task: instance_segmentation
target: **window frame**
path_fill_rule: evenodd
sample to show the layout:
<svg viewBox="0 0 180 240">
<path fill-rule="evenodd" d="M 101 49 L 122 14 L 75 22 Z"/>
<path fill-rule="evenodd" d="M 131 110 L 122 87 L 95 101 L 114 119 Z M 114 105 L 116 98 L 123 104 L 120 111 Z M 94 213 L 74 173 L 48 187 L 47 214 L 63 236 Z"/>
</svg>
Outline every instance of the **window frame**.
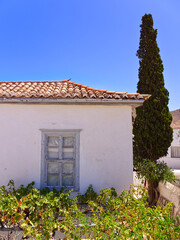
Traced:
<svg viewBox="0 0 180 240">
<path fill-rule="evenodd" d="M 82 130 L 53 130 L 41 129 L 41 135 L 42 139 L 41 144 L 41 178 L 40 185 L 41 189 L 48 187 L 49 189 L 55 188 L 58 190 L 60 190 L 62 186 L 62 182 L 60 180 L 62 177 L 62 168 L 60 167 L 62 163 L 66 163 L 74 161 L 74 169 L 73 173 L 74 175 L 73 177 L 74 185 L 73 187 L 69 186 L 65 187 L 69 190 L 73 189 L 73 191 L 79 191 L 79 162 L 80 142 L 80 131 Z M 48 150 L 47 152 L 48 144 L 47 146 L 48 141 L 48 137 L 54 137 L 52 136 L 61 138 L 66 137 L 74 137 L 75 141 L 74 149 L 74 160 L 67 159 L 63 159 L 61 156 L 62 156 L 62 152 L 60 152 L 60 145 L 59 147 L 59 158 L 57 159 L 48 159 L 47 156 Z M 57 187 L 58 186 L 53 187 L 47 186 L 47 169 L 48 163 L 50 163 L 57 162 L 59 163 L 60 170 L 59 173 L 59 186 Z"/>
<path fill-rule="evenodd" d="M 173 155 L 173 151 L 174 151 L 176 147 L 177 148 L 180 150 L 180 146 L 171 146 L 171 158 L 180 158 L 180 154 L 179 156 L 175 156 Z M 174 149 L 173 149 L 173 148 L 174 148 Z"/>
</svg>

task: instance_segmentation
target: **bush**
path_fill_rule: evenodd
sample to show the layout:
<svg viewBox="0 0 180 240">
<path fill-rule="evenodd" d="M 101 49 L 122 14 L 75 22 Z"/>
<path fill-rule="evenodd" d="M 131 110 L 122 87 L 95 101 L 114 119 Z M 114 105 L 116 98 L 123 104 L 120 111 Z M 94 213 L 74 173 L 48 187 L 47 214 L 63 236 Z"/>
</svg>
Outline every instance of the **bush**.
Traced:
<svg viewBox="0 0 180 240">
<path fill-rule="evenodd" d="M 98 196 L 96 192 L 94 190 L 92 185 L 90 185 L 85 193 L 85 194 L 78 193 L 78 202 L 82 204 L 87 204 L 89 200 L 95 201 L 97 200 L 97 196 Z"/>
<path fill-rule="evenodd" d="M 166 182 L 174 182 L 177 180 L 175 176 L 174 175 L 173 170 L 169 167 L 168 167 L 166 163 L 162 161 L 154 162 L 153 162 L 148 159 L 143 159 L 142 161 L 136 164 L 136 168 L 135 169 L 137 173 L 137 177 L 141 180 L 144 176 L 148 181 L 155 182 L 159 182 L 161 181 L 165 183 Z"/>
<path fill-rule="evenodd" d="M 8 226 L 12 228 L 19 227 L 23 232 L 24 238 L 43 239 L 52 239 L 56 229 L 66 234 L 64 239 L 80 239 L 84 238 L 93 239 L 180 239 L 180 227 L 176 225 L 174 220 L 170 213 L 172 208 L 172 204 L 168 204 L 163 209 L 159 206 L 154 208 L 149 208 L 147 204 L 147 191 L 142 188 L 134 189 L 132 188 L 128 191 L 124 191 L 119 197 L 114 189 L 109 189 L 101 190 L 99 195 L 95 193 L 91 185 L 83 199 L 82 195 L 79 200 L 85 199 L 87 211 L 81 211 L 81 207 L 78 202 L 78 198 L 71 199 L 68 191 L 62 192 L 46 190 L 40 190 L 33 188 L 33 182 L 26 187 L 22 186 L 16 190 L 13 181 L 10 181 L 7 188 L 3 186 L 0 189 L 0 223 L 2 227 Z"/>
</svg>

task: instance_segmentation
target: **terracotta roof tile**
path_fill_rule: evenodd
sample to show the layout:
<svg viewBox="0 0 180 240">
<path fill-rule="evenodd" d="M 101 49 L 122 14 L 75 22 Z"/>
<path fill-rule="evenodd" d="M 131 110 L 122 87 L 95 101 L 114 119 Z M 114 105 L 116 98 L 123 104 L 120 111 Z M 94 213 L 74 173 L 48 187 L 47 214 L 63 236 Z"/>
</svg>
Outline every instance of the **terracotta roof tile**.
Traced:
<svg viewBox="0 0 180 240">
<path fill-rule="evenodd" d="M 133 93 L 119 92 L 111 91 L 96 89 L 66 80 L 60 81 L 28 81 L 6 82 L 0 82 L 0 98 L 55 98 L 53 99 L 60 98 L 68 98 L 75 99 L 73 98 L 86 99 L 145 99 L 145 96 L 137 93 Z"/>
</svg>

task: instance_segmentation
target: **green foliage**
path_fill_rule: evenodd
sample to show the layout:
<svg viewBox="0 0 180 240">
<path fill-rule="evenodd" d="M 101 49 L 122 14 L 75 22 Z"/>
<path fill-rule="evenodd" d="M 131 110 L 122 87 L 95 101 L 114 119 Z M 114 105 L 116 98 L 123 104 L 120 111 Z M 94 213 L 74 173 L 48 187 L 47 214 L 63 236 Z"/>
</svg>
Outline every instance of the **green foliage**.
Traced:
<svg viewBox="0 0 180 240">
<path fill-rule="evenodd" d="M 173 181 L 173 172 L 167 167 L 165 163 L 158 163 L 158 159 L 166 155 L 169 147 L 172 141 L 173 133 L 172 129 L 170 126 L 172 118 L 168 108 L 169 94 L 166 88 L 164 87 L 163 66 L 156 39 L 157 37 L 157 29 L 153 29 L 153 20 L 151 14 L 145 14 L 142 18 L 140 41 L 139 48 L 137 52 L 140 66 L 139 69 L 139 81 L 137 85 L 137 92 L 144 94 L 150 94 L 149 99 L 144 102 L 143 106 L 137 108 L 136 112 L 136 116 L 133 127 L 133 145 L 134 167 L 138 172 L 139 176 L 148 178 L 148 190 L 149 196 L 148 200 L 150 206 L 156 205 L 158 196 L 157 186 L 159 181 Z"/>
<path fill-rule="evenodd" d="M 172 119 L 171 115 L 168 108 L 169 94 L 167 90 L 164 86 L 163 67 L 162 61 L 159 53 L 159 49 L 156 40 L 157 34 L 157 30 L 153 28 L 153 20 L 151 14 L 145 14 L 142 18 L 140 41 L 139 48 L 137 52 L 137 55 L 140 61 L 139 62 L 140 65 L 139 70 L 139 81 L 137 87 L 137 92 L 147 94 L 151 94 L 150 98 L 144 102 L 143 106 L 137 108 L 137 115 L 134 124 L 133 128 L 134 140 L 133 146 L 134 156 L 134 164 L 135 166 L 144 159 L 148 159 L 155 162 L 160 158 L 166 155 L 169 147 L 172 141 L 172 129 L 170 126 Z"/>
<path fill-rule="evenodd" d="M 160 182 L 158 181 L 167 182 L 173 182 L 177 180 L 174 175 L 174 174 L 171 168 L 167 166 L 167 164 L 162 161 L 160 163 L 160 161 L 156 163 L 151 161 L 148 159 L 143 159 L 143 161 L 138 163 L 137 162 L 136 168 L 137 166 L 137 175 L 140 179 L 144 177 L 149 181 L 154 182 Z"/>
<path fill-rule="evenodd" d="M 97 199 L 97 194 L 94 190 L 92 185 L 90 183 L 90 185 L 86 191 L 85 194 L 78 193 L 78 202 L 82 204 L 85 203 L 83 204 L 87 204 L 89 200 L 96 201 Z"/>
<path fill-rule="evenodd" d="M 52 239 L 56 229 L 66 234 L 64 239 L 137 239 L 180 239 L 180 226 L 175 224 L 175 221 L 171 215 L 172 204 L 168 204 L 163 209 L 159 206 L 152 209 L 147 206 L 147 193 L 145 189 L 141 188 L 135 189 L 132 188 L 128 191 L 124 191 L 119 197 L 114 189 L 109 189 L 101 190 L 99 195 L 96 193 L 96 199 L 92 201 L 87 200 L 88 204 L 86 207 L 88 211 L 82 212 L 76 198 L 70 199 L 70 192 L 62 192 L 60 193 L 48 191 L 42 193 L 40 190 L 29 187 L 25 188 L 24 186 L 16 190 L 13 181 L 11 181 L 8 189 L 4 186 L 0 187 L 0 221 L 2 226 L 8 226 L 12 228 L 19 226 L 23 231 L 24 238 L 43 239 Z M 94 192 L 91 185 L 88 192 Z M 26 191 L 28 194 L 24 195 Z"/>
</svg>

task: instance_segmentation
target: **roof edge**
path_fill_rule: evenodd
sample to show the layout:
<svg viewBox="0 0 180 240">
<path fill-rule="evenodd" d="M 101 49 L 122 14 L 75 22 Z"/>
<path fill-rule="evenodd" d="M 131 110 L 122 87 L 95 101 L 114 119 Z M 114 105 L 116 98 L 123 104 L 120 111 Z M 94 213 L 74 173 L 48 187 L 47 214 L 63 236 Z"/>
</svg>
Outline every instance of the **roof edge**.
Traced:
<svg viewBox="0 0 180 240">
<path fill-rule="evenodd" d="M 66 99 L 59 99 L 41 98 L 43 99 L 37 98 L 0 98 L 0 104 L 7 103 L 29 104 L 101 104 L 99 105 L 106 104 L 111 104 L 115 105 L 124 104 L 131 105 L 135 105 L 139 106 L 142 105 L 145 100 L 146 99 Z"/>
</svg>

